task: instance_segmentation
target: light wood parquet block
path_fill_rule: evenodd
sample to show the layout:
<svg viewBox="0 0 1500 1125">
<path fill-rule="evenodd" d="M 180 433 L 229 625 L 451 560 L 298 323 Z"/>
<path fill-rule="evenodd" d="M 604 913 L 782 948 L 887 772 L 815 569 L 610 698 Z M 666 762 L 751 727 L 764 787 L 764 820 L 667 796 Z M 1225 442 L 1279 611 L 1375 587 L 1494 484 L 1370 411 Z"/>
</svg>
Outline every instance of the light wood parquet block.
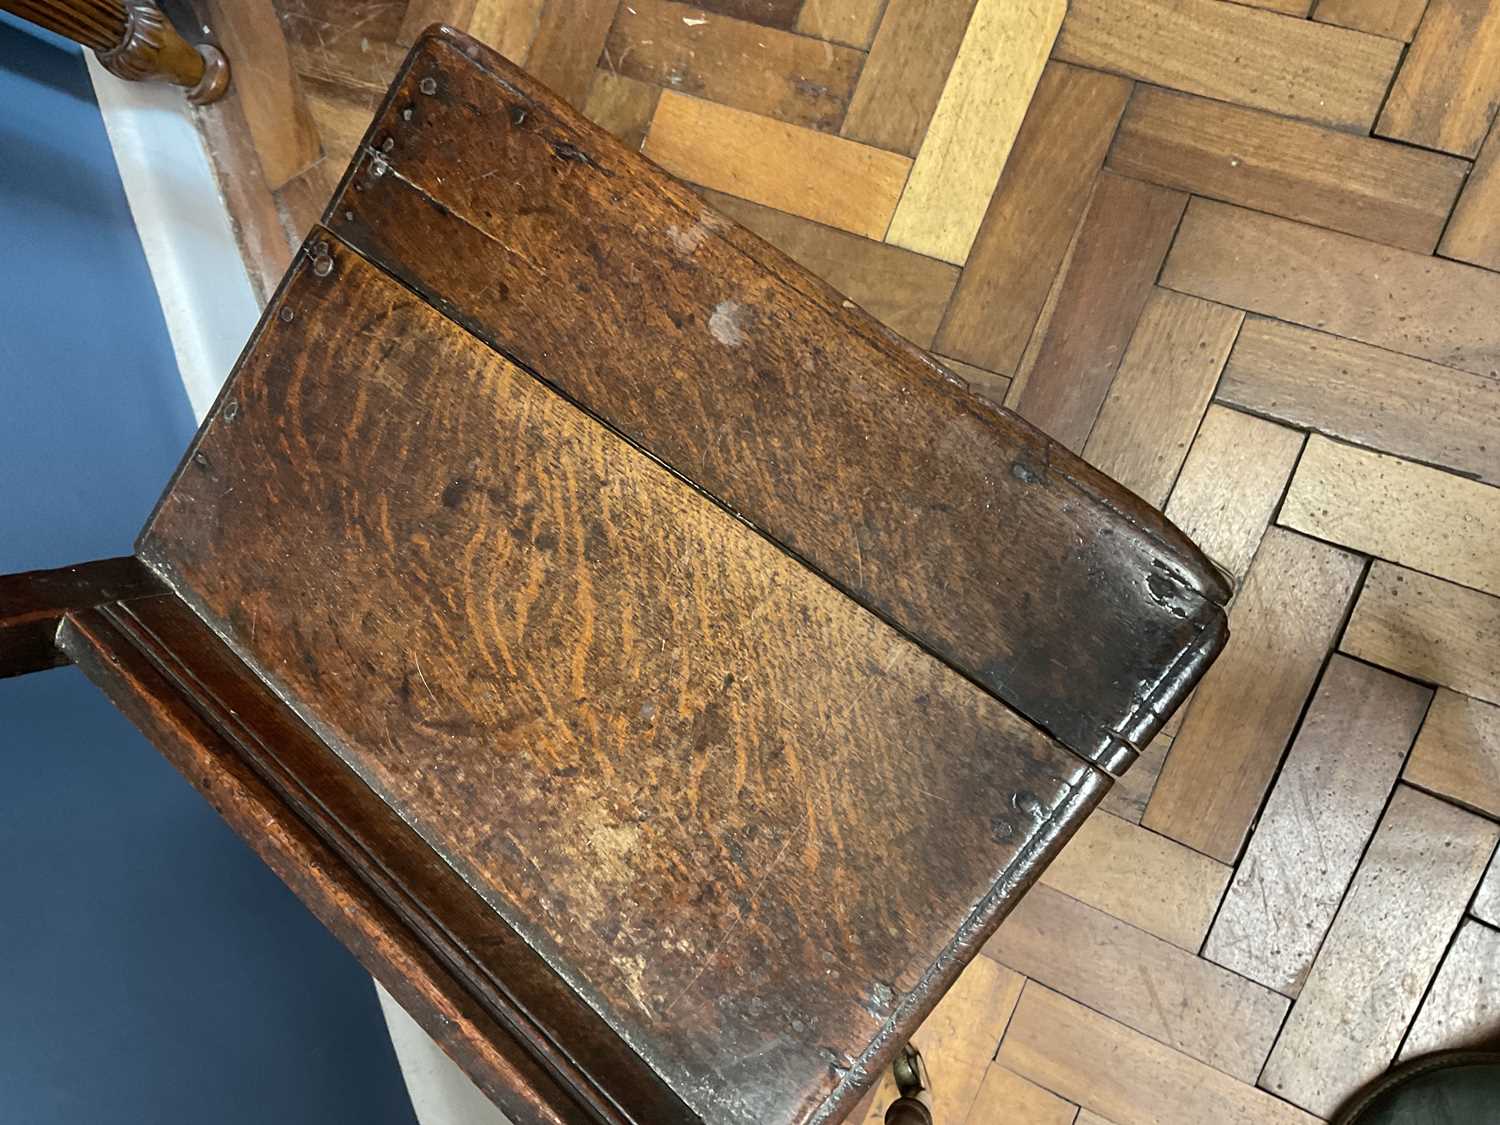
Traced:
<svg viewBox="0 0 1500 1125">
<path fill-rule="evenodd" d="M 1390 1063 L 1471 897 L 1500 836 L 1500 827 L 1403 785 L 1397 789 L 1260 1079 L 1261 1086 L 1323 1117 Z"/>
<path fill-rule="evenodd" d="M 960 265 L 966 261 L 1066 11 L 1066 0 L 978 0 L 892 221 L 887 242 Z"/>
<path fill-rule="evenodd" d="M 1459 199 L 1438 248 L 1439 255 L 1500 271 L 1500 130 L 1493 123 Z"/>
<path fill-rule="evenodd" d="M 1166 287 L 1485 376 L 1500 376 L 1500 320 L 1493 312 L 1500 304 L 1500 274 L 1362 240 L 1354 237 L 1207 200 L 1195 199 L 1189 206 L 1161 277 Z"/>
<path fill-rule="evenodd" d="M 1415 33 L 1428 4 L 1428 0 L 1318 0 L 1311 13 L 1311 19 L 1403 41 L 1410 42 Z"/>
<path fill-rule="evenodd" d="M 1182 949 L 1195 953 L 1207 932 L 1231 873 L 1230 868 L 1163 836 L 1109 814 L 1096 812 L 1081 828 L 1039 880 L 1042 885 L 1086 903 Z"/>
<path fill-rule="evenodd" d="M 1045 69 L 966 262 L 963 274 L 938 338 L 938 349 L 951 356 L 1009 376 L 1016 371 L 1069 245 L 1089 201 L 1090 190 L 1132 87 L 1126 79 L 1053 61 Z"/>
<path fill-rule="evenodd" d="M 1471 158 L 1477 154 L 1500 102 L 1500 0 L 1430 0 L 1412 44 L 1402 63 L 1375 131 L 1381 136 Z"/>
<path fill-rule="evenodd" d="M 842 136 L 907 156 L 916 156 L 935 111 L 977 0 L 888 0 L 842 129 Z"/>
<path fill-rule="evenodd" d="M 985 946 L 985 952 L 1016 972 L 1248 1084 L 1253 1084 L 1274 1042 L 1290 1003 L 1285 997 L 1046 886 L 1035 887 L 1022 901 Z"/>
<path fill-rule="evenodd" d="M 1165 508 L 1166 514 L 1195 540 L 1215 562 L 1239 580 L 1244 577 L 1289 480 L 1305 439 L 1299 432 L 1253 416 L 1215 405 L 1208 408 Z"/>
<path fill-rule="evenodd" d="M 1289 996 L 1297 995 L 1377 823 L 1432 696 L 1431 690 L 1343 656 L 1335 656 L 1326 670 L 1265 807 L 1204 948 L 1204 957 Z"/>
<path fill-rule="evenodd" d="M 1142 820 L 1143 825 L 1227 864 L 1236 861 L 1327 654 L 1332 647 L 1365 565 L 1361 557 L 1275 527 L 1266 533 L 1230 614 L 1230 639 L 1219 659 L 1200 682 Z"/>
<path fill-rule="evenodd" d="M 1403 772 L 1404 781 L 1492 817 L 1500 818 L 1500 707 L 1444 689 L 1439 690 Z"/>
<path fill-rule="evenodd" d="M 1308 440 L 1277 521 L 1307 534 L 1491 593 L 1500 595 L 1500 489 L 1389 455 L 1344 445 L 1315 434 Z"/>
<path fill-rule="evenodd" d="M 1091 201 L 1065 274 L 1061 278 L 1056 305 L 1041 331 L 1041 344 L 1019 371 L 1011 392 L 1011 404 L 1017 412 L 1075 452 L 1082 450 L 1142 312 L 1187 200 L 1184 194 L 1104 172 Z"/>
<path fill-rule="evenodd" d="M 1500 705 L 1500 598 L 1486 594 L 1378 560 L 1371 568 L 1340 646 L 1352 655 L 1412 677 Z"/>
<path fill-rule="evenodd" d="M 661 92 L 660 88 L 616 73 L 601 67 L 596 72 L 582 111 L 588 118 L 610 132 L 631 148 L 639 150 L 649 129 Z"/>
<path fill-rule="evenodd" d="M 1159 508 L 1164 505 L 1200 424 L 1245 315 L 1238 310 L 1163 289 L 1152 291 L 1083 451 L 1084 458 Z"/>
<path fill-rule="evenodd" d="M 1122 174 L 1426 254 L 1435 248 L 1469 168 L 1464 160 L 1200 97 L 1140 84 L 1133 95 L 1109 155 L 1108 166 Z"/>
<path fill-rule="evenodd" d="M 797 19 L 796 29 L 803 34 L 867 50 L 873 41 L 885 4 L 884 0 L 804 0 Z"/>
<path fill-rule="evenodd" d="M 541 9 L 536 30 L 526 57 L 526 68 L 567 102 L 581 109 L 586 101 L 617 7 L 617 0 L 546 0 Z"/>
<path fill-rule="evenodd" d="M 1294 426 L 1315 430 L 1346 441 L 1453 470 L 1461 475 L 1500 485 L 1500 443 L 1493 439 L 1500 426 L 1500 384 L 1496 380 L 1288 323 L 1249 316 L 1235 343 L 1216 393 L 1216 401 Z"/>
<path fill-rule="evenodd" d="M 1040 985 L 1027 982 L 995 1061 L 1109 1122 L 1161 1122 L 1173 1125 L 1200 1125 L 1209 1121 L 1235 1125 L 1313 1125 L 1319 1119 L 1250 1085 L 1243 1083 Z"/>
<path fill-rule="evenodd" d="M 1402 1047 L 1399 1057 L 1406 1059 L 1441 1050 L 1466 1049 L 1493 1049 L 1500 1031 L 1500 931 L 1471 919 L 1464 920 Z"/>
<path fill-rule="evenodd" d="M 666 170 L 686 180 L 873 239 L 883 239 L 912 162 L 904 156 L 671 91 L 663 91 L 642 151 Z M 713 146 L 701 143 L 704 135 L 716 138 Z"/>
<path fill-rule="evenodd" d="M 1222 0 L 1073 0 L 1056 47 L 1057 58 L 1122 74 L 1150 83 L 1361 133 L 1369 132 L 1401 53 L 1401 45 L 1392 40 L 1273 13 Z"/>
<path fill-rule="evenodd" d="M 671 0 L 632 0 L 618 7 L 605 46 L 610 73 L 766 115 L 790 123 L 828 131 L 838 131 L 866 56 L 858 50 L 711 12 Z"/>
</svg>

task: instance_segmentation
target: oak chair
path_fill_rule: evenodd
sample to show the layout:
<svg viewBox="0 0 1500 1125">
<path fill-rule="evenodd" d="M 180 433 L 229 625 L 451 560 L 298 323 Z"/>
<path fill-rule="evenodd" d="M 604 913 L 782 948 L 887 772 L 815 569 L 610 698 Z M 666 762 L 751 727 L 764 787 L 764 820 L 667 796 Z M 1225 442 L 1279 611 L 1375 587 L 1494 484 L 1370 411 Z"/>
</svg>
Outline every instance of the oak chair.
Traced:
<svg viewBox="0 0 1500 1125">
<path fill-rule="evenodd" d="M 475 41 L 433 28 L 412 49 L 323 219 L 301 250 L 129 558 L 0 579 L 0 675 L 74 662 L 126 712 L 505 1113 L 519 1122 L 796 1125 L 842 1120 L 1001 919 L 1180 702 L 1225 642 L 1226 582 L 1161 514 L 956 378 Z"/>
</svg>

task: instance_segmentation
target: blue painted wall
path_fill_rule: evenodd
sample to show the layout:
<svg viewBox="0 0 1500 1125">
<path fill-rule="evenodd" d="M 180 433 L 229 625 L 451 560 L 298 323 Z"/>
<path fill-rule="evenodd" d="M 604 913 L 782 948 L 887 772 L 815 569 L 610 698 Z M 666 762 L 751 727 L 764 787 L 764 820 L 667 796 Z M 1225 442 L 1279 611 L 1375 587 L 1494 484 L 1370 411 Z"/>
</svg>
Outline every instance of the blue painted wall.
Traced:
<svg viewBox="0 0 1500 1125">
<path fill-rule="evenodd" d="M 252 1125 L 412 1124 L 414 1120 L 368 977 L 185 783 L 79 673 L 67 668 L 0 684 L 0 1045 L 0 1122 L 30 1125 Z M 0 20 L 0 25 L 0 348 L 0 573 L 126 553 L 193 431 L 193 421 L 81 56 L 62 42 Z"/>
</svg>

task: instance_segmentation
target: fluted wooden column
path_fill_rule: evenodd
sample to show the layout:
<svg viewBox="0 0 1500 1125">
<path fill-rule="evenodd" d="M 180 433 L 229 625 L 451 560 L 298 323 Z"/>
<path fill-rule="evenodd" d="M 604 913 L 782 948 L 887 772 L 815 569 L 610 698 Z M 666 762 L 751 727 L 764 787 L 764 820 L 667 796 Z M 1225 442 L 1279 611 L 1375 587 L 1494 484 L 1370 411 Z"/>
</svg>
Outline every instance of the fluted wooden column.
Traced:
<svg viewBox="0 0 1500 1125">
<path fill-rule="evenodd" d="M 0 0 L 0 8 L 94 50 L 102 66 L 123 79 L 165 81 L 187 88 L 189 100 L 199 105 L 221 98 L 229 83 L 229 67 L 223 53 L 211 45 L 192 46 L 182 37 L 156 5 L 148 0 Z"/>
</svg>

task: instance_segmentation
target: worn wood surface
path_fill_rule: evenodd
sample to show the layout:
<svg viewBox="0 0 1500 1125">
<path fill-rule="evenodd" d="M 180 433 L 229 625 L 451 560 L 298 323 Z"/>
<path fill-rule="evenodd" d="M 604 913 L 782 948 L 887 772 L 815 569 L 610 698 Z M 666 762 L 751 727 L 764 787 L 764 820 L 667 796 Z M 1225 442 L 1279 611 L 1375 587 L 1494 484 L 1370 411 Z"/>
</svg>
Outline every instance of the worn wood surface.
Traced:
<svg viewBox="0 0 1500 1125">
<path fill-rule="evenodd" d="M 583 111 L 589 119 L 615 136 L 630 148 L 639 150 L 650 127 L 661 93 L 660 88 L 634 79 L 618 75 L 601 67 L 596 71 Z"/>
<path fill-rule="evenodd" d="M 1492 859 L 1471 905 L 1473 915 L 1493 926 L 1500 927 L 1500 852 Z"/>
<path fill-rule="evenodd" d="M 1207 931 L 1230 875 L 1229 868 L 1170 840 L 1106 812 L 1093 815 L 1076 833 L 1053 864 L 1041 876 L 1045 886 L 1099 908 L 1124 921 L 1185 950 L 1196 951 Z"/>
<path fill-rule="evenodd" d="M 1277 518 L 1284 525 L 1325 540 L 1494 594 L 1500 593 L 1500 489 L 1396 457 L 1337 443 L 1316 435 L 1309 439 Z"/>
<path fill-rule="evenodd" d="M 1216 1121 L 1245 1125 L 1314 1125 L 1317 1118 L 1168 1047 L 1035 982 L 1027 982 L 996 1061 L 1110 1122 L 1161 1121 L 1163 1105 L 1169 1108 L 1171 1122 Z"/>
<path fill-rule="evenodd" d="M 1231 613 L 1232 639 L 1222 658 L 1201 683 L 1174 742 L 1141 823 L 1224 863 L 1235 862 L 1354 593 L 1365 564 L 1360 557 L 1275 527 L 1264 538 Z"/>
<path fill-rule="evenodd" d="M 1022 975 L 1234 1077 L 1252 1085 L 1273 1044 L 1289 1004 L 1284 997 L 1045 885 L 1032 889 L 986 944 L 984 952 Z"/>
<path fill-rule="evenodd" d="M 1097 760 L 1131 755 L 1118 738 L 1143 746 L 1181 694 L 1180 680 L 1219 645 L 1225 587 L 1200 554 L 1157 513 L 1018 421 L 943 378 L 941 369 L 885 332 L 769 247 L 719 218 L 696 197 L 576 118 L 497 57 L 474 58 L 434 40 L 399 83 L 378 127 L 394 137 L 390 153 L 357 169 L 330 212 L 334 230 L 476 332 L 732 508 L 862 602 L 910 633 L 1073 748 Z M 764 127 L 790 130 L 833 146 L 852 142 L 760 119 Z M 646 146 L 652 152 L 668 100 L 712 106 L 667 92 Z M 567 268 L 569 286 L 537 286 L 538 277 Z M 1020 519 L 1056 534 L 1011 536 Z M 1111 674 L 1081 683 L 1077 669 L 1108 666 Z M 498 134 L 474 123 L 510 121 Z M 1045 574 L 1047 597 L 1029 592 Z"/>
<path fill-rule="evenodd" d="M 1500 931 L 1473 920 L 1464 920 L 1421 1007 L 1399 1054 L 1404 1059 L 1440 1050 L 1465 1049 L 1493 1050 L 1500 1045 Z"/>
<path fill-rule="evenodd" d="M 940 352 L 1006 375 L 1015 373 L 1070 240 L 1087 205 L 1090 189 L 1131 89 L 1128 80 L 1052 61 L 1042 75 L 972 247 L 937 342 Z"/>
<path fill-rule="evenodd" d="M 1066 11 L 1066 0 L 978 0 L 918 153 L 886 237 L 893 244 L 957 264 L 965 263 L 1012 147 Z"/>
<path fill-rule="evenodd" d="M 1158 288 L 1151 293 L 1082 452 L 1085 459 L 1154 506 L 1163 507 L 1194 438 L 1244 317 L 1239 311 Z"/>
<path fill-rule="evenodd" d="M 159 581 L 132 556 L 49 570 L 0 575 L 0 678 L 25 674 L 67 664 L 67 657 L 56 645 L 56 635 L 63 616 L 69 611 L 86 609 L 118 599 L 160 590 Z"/>
<path fill-rule="evenodd" d="M 1431 699 L 1431 690 L 1340 655 L 1330 662 L 1259 819 L 1259 823 L 1205 944 L 1204 955 L 1214 962 L 1291 997 L 1297 995 L 1377 823 Z M 1317 854 L 1319 863 L 1310 867 L 1300 857 Z"/>
<path fill-rule="evenodd" d="M 1188 453 L 1166 507 L 1167 516 L 1184 529 L 1214 561 L 1238 580 L 1244 578 L 1296 463 L 1305 439 L 1300 433 L 1238 411 L 1210 405 Z M 1221 488 L 1222 481 L 1235 481 L 1234 489 Z"/>
<path fill-rule="evenodd" d="M 1164 729 L 1152 741 L 1129 771 L 1113 786 L 1100 805 L 1100 809 L 1130 822 L 1138 824 L 1153 790 L 1173 738 Z"/>
<path fill-rule="evenodd" d="M 1007 1119 L 1031 1125 L 1074 1125 L 1078 1107 L 998 1064 L 992 1063 L 988 1068 L 978 1094 L 965 1121 L 966 1125 L 986 1125 Z"/>
<path fill-rule="evenodd" d="M 1074 451 L 1081 451 L 1147 300 L 1188 198 L 1184 194 L 1105 173 L 1093 195 L 1050 317 L 1046 341 L 1018 373 L 1011 399 L 1015 411 Z"/>
<path fill-rule="evenodd" d="M 885 0 L 804 0 L 797 17 L 796 29 L 804 34 L 864 49 L 871 45 L 885 7 Z"/>
<path fill-rule="evenodd" d="M 1056 56 L 1079 65 L 1093 66 L 1182 91 L 1317 122 L 1354 132 L 1370 130 L 1401 52 L 1400 43 L 1329 25 L 1291 19 L 1224 0 L 1074 0 L 1058 41 Z"/>
<path fill-rule="evenodd" d="M 1261 1078 L 1261 1085 L 1322 1117 L 1330 1116 L 1343 1100 L 1394 1058 L 1404 1029 L 1413 1016 L 1500 836 L 1500 827 L 1404 786 L 1398 786 Z"/>
<path fill-rule="evenodd" d="M 1429 0 L 1418 30 L 1396 76 L 1375 131 L 1380 135 L 1471 158 L 1477 153 L 1500 103 L 1500 4 L 1492 0 Z"/>
<path fill-rule="evenodd" d="M 1162 273 L 1162 285 L 1223 303 L 1486 376 L 1500 376 L 1500 335 L 1495 332 L 1492 310 L 1500 300 L 1500 274 L 1397 249 L 1267 215 L 1200 199 L 1191 202 Z"/>
<path fill-rule="evenodd" d="M 1099 775 L 732 516 L 342 246 L 329 245 L 322 277 L 305 255 L 141 541 L 141 553 L 393 809 L 634 1046 L 695 1112 L 712 1121 L 802 1120 L 856 1096 L 895 1043 L 887 1036 L 926 1011 L 1052 843 L 1054 818 L 1073 819 L 1101 793 Z M 898 870 L 923 851 L 923 838 L 944 857 L 920 895 L 890 896 L 881 878 L 846 883 L 835 872 Z M 839 986 L 808 993 L 806 980 L 838 964 Z"/>
<path fill-rule="evenodd" d="M 1492 438 L 1500 427 L 1500 381 L 1279 321 L 1250 316 L 1240 332 L 1215 394 L 1218 401 L 1262 416 L 1409 459 L 1445 467 L 1461 475 L 1500 485 L 1500 445 Z"/>
<path fill-rule="evenodd" d="M 1410 783 L 1492 817 L 1500 817 L 1500 707 L 1440 688 L 1401 776 Z"/>
<path fill-rule="evenodd" d="M 693 96 L 756 111 L 793 124 L 836 132 L 842 122 L 865 56 L 860 51 L 667 0 L 635 0 L 618 8 L 605 47 L 610 72 Z"/>
<path fill-rule="evenodd" d="M 1344 651 L 1418 679 L 1446 686 L 1462 693 L 1500 704 L 1500 599 L 1377 560 L 1370 571 L 1340 646 Z"/>
<path fill-rule="evenodd" d="M 1311 19 L 1408 42 L 1413 38 L 1429 0 L 1317 0 L 1311 11 Z"/>
<path fill-rule="evenodd" d="M 1441 255 L 1495 270 L 1500 270 L 1500 128 L 1492 125 L 1444 232 L 1438 251 Z"/>
<path fill-rule="evenodd" d="M 570 0 L 566 3 L 543 2 L 536 27 L 526 58 L 527 71 L 573 108 L 581 108 L 587 96 L 594 71 L 604 49 L 617 5 L 613 0 Z"/>
<path fill-rule="evenodd" d="M 1334 130 L 1261 111 L 1144 85 L 1137 86 L 1110 151 L 1109 167 L 1125 175 L 1423 253 L 1433 252 L 1469 167 L 1463 160 Z"/>
</svg>

